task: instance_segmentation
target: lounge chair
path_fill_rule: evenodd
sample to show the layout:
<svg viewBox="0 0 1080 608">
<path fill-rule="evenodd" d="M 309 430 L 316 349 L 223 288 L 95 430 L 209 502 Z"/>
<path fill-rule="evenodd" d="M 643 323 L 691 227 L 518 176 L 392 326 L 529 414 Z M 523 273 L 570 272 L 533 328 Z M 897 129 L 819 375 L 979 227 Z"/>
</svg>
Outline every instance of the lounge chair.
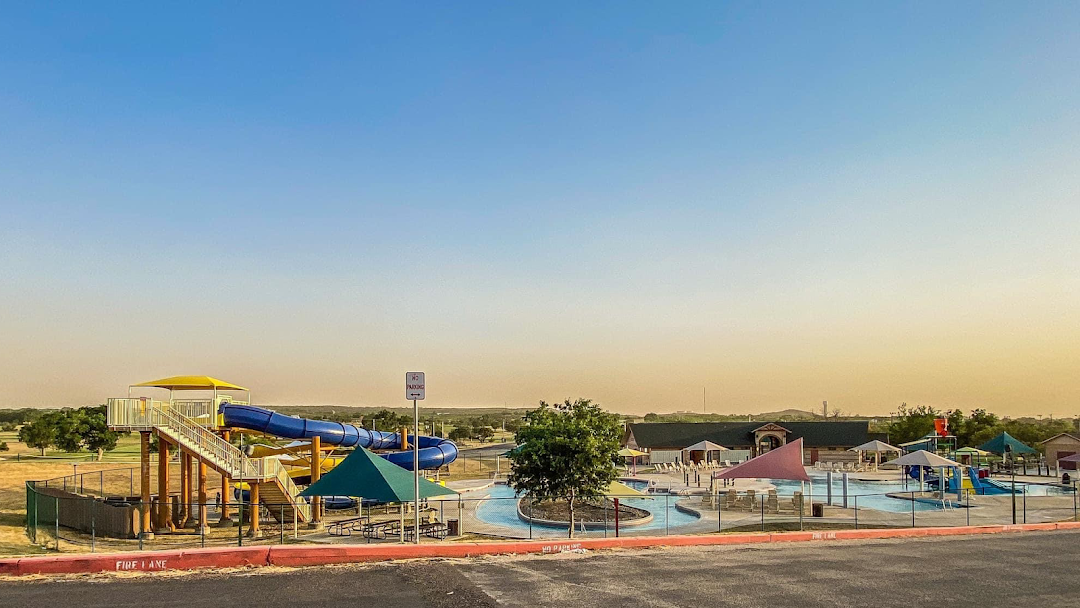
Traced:
<svg viewBox="0 0 1080 608">
<path fill-rule="evenodd" d="M 728 510 L 732 510 L 737 508 L 738 502 L 738 492 L 733 487 L 726 492 L 725 497 L 723 503 L 724 507 Z"/>
<path fill-rule="evenodd" d="M 798 514 L 802 511 L 803 512 L 804 503 L 804 499 L 803 495 L 801 491 L 797 491 L 793 493 L 791 501 L 792 507 L 794 512 Z"/>
<path fill-rule="evenodd" d="M 768 491 L 766 502 L 766 510 L 770 513 L 779 513 L 779 504 L 777 491 L 774 489 Z"/>
<path fill-rule="evenodd" d="M 738 504 L 739 508 L 750 510 L 754 510 L 756 503 L 756 491 L 752 489 L 746 491 L 744 496 L 740 497 Z"/>
</svg>

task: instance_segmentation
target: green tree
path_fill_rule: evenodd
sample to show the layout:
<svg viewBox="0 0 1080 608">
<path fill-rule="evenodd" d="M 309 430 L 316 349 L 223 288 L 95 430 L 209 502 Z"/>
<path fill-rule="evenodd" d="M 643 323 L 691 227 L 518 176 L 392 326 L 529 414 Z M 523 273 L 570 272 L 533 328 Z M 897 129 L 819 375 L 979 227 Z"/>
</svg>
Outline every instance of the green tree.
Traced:
<svg viewBox="0 0 1080 608">
<path fill-rule="evenodd" d="M 63 409 L 56 421 L 56 437 L 53 443 L 60 449 L 70 453 L 77 452 L 82 449 L 83 439 L 87 424 L 85 413 L 81 410 Z"/>
<path fill-rule="evenodd" d="M 116 448 L 119 436 L 118 432 L 108 429 L 106 418 L 106 406 L 82 407 L 85 417 L 85 425 L 83 429 L 82 441 L 86 448 L 97 453 L 97 460 L 102 460 L 105 451 L 111 451 Z"/>
<path fill-rule="evenodd" d="M 470 439 L 474 437 L 474 431 L 471 426 L 466 425 L 462 426 L 455 426 L 448 432 L 448 438 L 453 441 L 462 441 Z"/>
<path fill-rule="evenodd" d="M 956 436 L 958 447 L 972 446 L 976 447 L 995 435 L 999 432 L 1000 422 L 997 416 L 982 409 L 972 410 L 969 417 L 965 417 L 961 410 L 952 410 L 947 413 L 950 432 Z"/>
<path fill-rule="evenodd" d="M 942 416 L 940 412 L 932 407 L 923 405 L 910 408 L 906 403 L 902 403 L 888 426 L 889 440 L 895 444 L 912 441 L 920 438 L 934 430 L 934 419 Z"/>
<path fill-rule="evenodd" d="M 523 421 L 521 417 L 517 416 L 513 416 L 506 419 L 504 423 L 505 430 L 512 433 L 516 433 L 523 425 Z"/>
<path fill-rule="evenodd" d="M 495 436 L 495 430 L 490 426 L 480 426 L 474 428 L 474 437 L 481 442 L 489 442 Z"/>
<path fill-rule="evenodd" d="M 565 500 L 569 509 L 569 537 L 574 535 L 574 510 L 576 501 L 600 498 L 607 487 L 617 476 L 615 462 L 622 432 L 618 415 L 603 412 L 598 405 L 585 398 L 553 405 L 540 401 L 540 407 L 526 415 L 524 424 L 515 435 L 515 441 L 521 447 L 510 455 L 511 471 L 508 480 L 510 485 L 520 492 L 526 492 L 531 500 Z"/>
<path fill-rule="evenodd" d="M 32 448 L 39 449 L 42 456 L 44 456 L 46 449 L 54 445 L 56 438 L 56 422 L 53 418 L 58 416 L 58 413 L 51 413 L 38 418 L 32 422 L 24 425 L 20 428 L 18 437 L 21 442 Z"/>
<path fill-rule="evenodd" d="M 365 428 L 387 432 L 395 432 L 403 426 L 407 426 L 412 427 L 412 417 L 398 414 L 388 409 L 382 409 L 367 417 L 364 422 Z"/>
<path fill-rule="evenodd" d="M 0 452 L 6 452 L 10 449 L 7 443 L 8 442 L 0 442 Z"/>
</svg>

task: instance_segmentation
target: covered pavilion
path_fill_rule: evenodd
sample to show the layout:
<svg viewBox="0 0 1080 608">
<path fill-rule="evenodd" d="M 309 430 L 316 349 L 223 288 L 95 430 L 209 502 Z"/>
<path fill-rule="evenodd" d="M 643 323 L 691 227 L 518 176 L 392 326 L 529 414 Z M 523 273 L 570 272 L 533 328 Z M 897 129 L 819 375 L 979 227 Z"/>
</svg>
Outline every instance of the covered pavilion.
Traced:
<svg viewBox="0 0 1080 608">
<path fill-rule="evenodd" d="M 617 453 L 618 456 L 625 458 L 630 458 L 633 469 L 632 470 L 635 476 L 637 473 L 636 466 L 638 457 L 649 455 L 647 453 L 635 449 L 627 448 L 622 448 Z"/>
<path fill-rule="evenodd" d="M 401 505 L 400 514 L 401 520 L 399 530 L 401 542 L 405 541 L 405 530 L 404 519 L 405 505 L 415 499 L 414 486 L 414 474 L 363 448 L 358 447 L 339 464 L 301 492 L 300 497 L 331 496 L 344 496 L 362 498 L 387 503 L 397 503 Z M 419 498 L 424 499 L 458 494 L 453 490 L 420 476 L 419 481 Z"/>
<path fill-rule="evenodd" d="M 899 466 L 903 469 L 907 467 L 918 467 L 920 490 L 924 488 L 925 481 L 924 474 L 925 468 L 938 469 L 941 473 L 939 479 L 944 480 L 946 476 L 943 472 L 947 469 L 956 469 L 958 475 L 963 468 L 962 464 L 925 450 L 918 450 L 888 462 L 884 464 Z M 944 488 L 944 481 L 940 487 Z"/>
<path fill-rule="evenodd" d="M 698 462 L 702 460 L 706 462 L 715 461 L 715 458 L 710 458 L 711 454 L 727 450 L 728 448 L 707 440 L 703 440 L 681 449 L 685 455 L 683 461 L 689 460 L 693 462 Z M 701 453 L 701 458 L 697 461 L 693 458 L 695 453 Z"/>
<path fill-rule="evenodd" d="M 861 463 L 864 453 L 874 453 L 875 457 L 874 464 L 875 468 L 881 465 L 881 453 L 894 453 L 903 454 L 903 449 L 878 440 L 873 440 L 850 449 L 849 451 L 857 452 Z"/>
<path fill-rule="evenodd" d="M 978 448 L 982 450 L 1000 455 L 1005 455 L 1008 451 L 1015 455 L 1035 454 L 1037 451 L 1004 431 Z"/>
</svg>

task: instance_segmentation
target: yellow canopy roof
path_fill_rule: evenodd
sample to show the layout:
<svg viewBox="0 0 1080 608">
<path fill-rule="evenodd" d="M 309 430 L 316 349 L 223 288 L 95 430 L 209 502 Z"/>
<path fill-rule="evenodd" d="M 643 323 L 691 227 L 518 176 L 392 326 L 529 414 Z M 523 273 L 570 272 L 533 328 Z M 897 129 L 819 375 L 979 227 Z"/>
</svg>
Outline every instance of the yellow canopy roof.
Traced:
<svg viewBox="0 0 1080 608">
<path fill-rule="evenodd" d="M 235 390 L 248 391 L 246 388 L 207 376 L 176 376 L 130 385 L 134 387 L 152 387 L 173 390 Z"/>
<path fill-rule="evenodd" d="M 608 486 L 604 494 L 609 497 L 626 498 L 652 498 L 648 494 L 641 492 L 618 481 L 612 481 Z"/>
<path fill-rule="evenodd" d="M 973 447 L 966 447 L 955 450 L 955 454 L 964 455 L 994 456 L 994 454 L 990 452 Z"/>
<path fill-rule="evenodd" d="M 647 455 L 647 453 L 629 448 L 623 448 L 618 451 L 617 454 L 622 457 L 636 457 L 643 456 Z"/>
</svg>

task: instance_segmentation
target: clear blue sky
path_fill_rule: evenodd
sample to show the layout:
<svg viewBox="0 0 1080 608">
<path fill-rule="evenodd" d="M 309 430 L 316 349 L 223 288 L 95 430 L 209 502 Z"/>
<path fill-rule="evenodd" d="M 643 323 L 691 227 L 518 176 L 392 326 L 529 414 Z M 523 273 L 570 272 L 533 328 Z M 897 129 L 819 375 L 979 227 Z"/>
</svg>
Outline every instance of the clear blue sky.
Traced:
<svg viewBox="0 0 1080 608">
<path fill-rule="evenodd" d="M 425 368 L 434 405 L 525 403 L 583 395 L 625 412 L 700 408 L 700 386 L 711 386 L 716 412 L 815 406 L 824 398 L 849 411 L 886 412 L 903 400 L 937 405 L 1070 414 L 1079 402 L 1080 260 L 1080 6 L 1075 3 L 534 3 L 284 4 L 4 3 L 0 25 L 0 335 L 1 405 L 87 404 L 157 375 L 207 373 L 250 386 L 268 402 L 399 403 L 401 372 Z"/>
</svg>

